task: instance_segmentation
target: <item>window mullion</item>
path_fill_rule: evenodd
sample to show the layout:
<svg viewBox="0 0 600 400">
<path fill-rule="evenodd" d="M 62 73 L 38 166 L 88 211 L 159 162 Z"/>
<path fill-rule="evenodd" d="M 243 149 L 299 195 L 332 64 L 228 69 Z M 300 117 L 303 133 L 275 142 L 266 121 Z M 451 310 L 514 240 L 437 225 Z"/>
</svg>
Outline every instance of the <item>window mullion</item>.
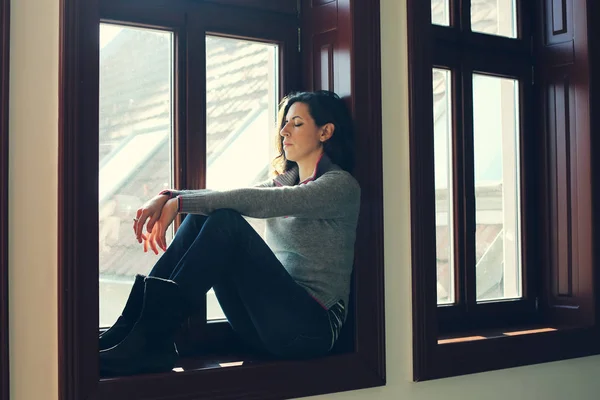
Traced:
<svg viewBox="0 0 600 400">
<path fill-rule="evenodd" d="M 187 24 L 187 102 L 186 113 L 187 129 L 185 133 L 187 145 L 185 151 L 186 189 L 198 189 L 205 188 L 206 182 L 206 66 L 206 33 L 200 17 L 196 14 L 189 14 Z"/>
<path fill-rule="evenodd" d="M 454 245 L 455 283 L 456 302 L 463 310 L 467 303 L 467 299 L 466 295 L 468 286 L 466 279 L 466 254 L 464 251 L 466 242 L 465 193 L 465 179 L 464 166 L 465 162 L 464 139 L 464 118 L 462 117 L 464 112 L 464 90 L 463 79 L 464 71 L 459 67 L 453 70 L 453 97 L 452 101 L 453 105 L 452 113 L 453 123 L 453 161 L 453 197 L 454 227 L 453 225 L 454 236 L 453 247 Z"/>
<path fill-rule="evenodd" d="M 453 16 L 458 19 L 456 21 L 456 26 L 460 27 L 461 32 L 471 32 L 471 0 L 453 0 L 453 5 L 455 6 L 453 10 Z"/>
<path fill-rule="evenodd" d="M 187 67 L 186 63 L 187 55 L 187 33 L 184 27 L 179 27 L 175 33 L 175 41 L 173 63 L 173 77 L 174 93 L 173 122 L 174 128 L 173 133 L 171 154 L 172 153 L 171 177 L 174 187 L 178 189 L 186 188 L 187 180 L 187 171 L 185 167 L 186 153 L 186 142 L 187 122 L 186 118 L 187 110 Z M 175 233 L 183 221 L 182 216 L 177 216 L 174 222 Z"/>
<path fill-rule="evenodd" d="M 184 60 L 185 66 L 185 75 L 180 77 L 186 88 L 185 106 L 182 106 L 185 113 L 185 129 L 178 132 L 182 141 L 179 147 L 178 170 L 184 179 L 178 182 L 180 188 L 191 189 L 201 189 L 206 187 L 206 53 L 205 28 L 198 14 L 188 14 L 185 41 L 186 56 Z M 182 337 L 182 342 L 177 345 L 183 349 L 183 353 L 194 353 L 199 347 L 199 339 L 206 328 L 206 321 L 207 309 L 205 300 L 198 313 L 188 319 Z"/>
<path fill-rule="evenodd" d="M 464 289 L 463 298 L 468 311 L 476 305 L 476 252 L 475 248 L 476 242 L 476 218 L 474 160 L 474 144 L 473 79 L 473 70 L 471 64 L 465 61 L 462 65 L 462 120 L 463 124 L 461 132 L 462 136 L 462 185 L 463 195 L 461 201 L 463 215 L 461 219 L 462 227 L 462 247 L 463 257 L 460 267 L 463 271 L 464 281 Z"/>
<path fill-rule="evenodd" d="M 187 173 L 185 165 L 186 159 L 186 144 L 187 122 L 186 118 L 187 112 L 187 67 L 186 63 L 187 53 L 187 32 L 183 29 L 176 31 L 175 40 L 175 52 L 173 60 L 173 68 L 174 74 L 173 78 L 175 91 L 174 96 L 175 101 L 174 108 L 174 132 L 172 154 L 172 178 L 175 188 L 180 189 L 184 188 L 187 184 Z"/>
</svg>

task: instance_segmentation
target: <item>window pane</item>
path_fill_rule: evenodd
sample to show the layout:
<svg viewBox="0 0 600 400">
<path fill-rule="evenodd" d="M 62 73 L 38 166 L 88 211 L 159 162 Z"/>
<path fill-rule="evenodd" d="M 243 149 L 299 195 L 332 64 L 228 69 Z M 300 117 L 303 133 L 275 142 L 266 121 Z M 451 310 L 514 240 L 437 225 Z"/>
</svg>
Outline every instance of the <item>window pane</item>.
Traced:
<svg viewBox="0 0 600 400">
<path fill-rule="evenodd" d="M 431 0 L 432 14 L 432 23 L 438 25 L 449 26 L 450 21 L 449 18 L 449 0 Z"/>
<path fill-rule="evenodd" d="M 436 247 L 437 269 L 437 304 L 449 304 L 455 302 L 454 287 L 455 278 L 454 257 L 452 182 L 453 166 L 452 147 L 452 123 L 451 84 L 451 72 L 443 69 L 433 69 L 434 122 L 435 183 L 436 209 Z"/>
<path fill-rule="evenodd" d="M 474 103 L 474 146 L 476 221 L 476 273 L 477 301 L 518 298 L 522 296 L 521 242 L 520 195 L 519 134 L 519 111 L 518 80 L 475 75 L 473 81 Z"/>
<path fill-rule="evenodd" d="M 471 0 L 471 17 L 472 31 L 477 32 L 508 37 L 513 38 L 517 38 L 517 30 L 516 25 L 517 21 L 516 14 L 516 0 Z"/>
<path fill-rule="evenodd" d="M 212 36 L 206 36 L 207 82 L 207 172 L 206 176 L 207 188 L 221 189 L 250 186 L 268 179 L 269 165 L 275 155 L 273 146 L 278 100 L 278 49 L 276 45 Z M 207 296 L 207 316 L 209 320 L 225 318 L 212 289 Z M 246 218 L 264 239 L 264 220 Z"/>
<path fill-rule="evenodd" d="M 132 220 L 137 209 L 149 198 L 165 188 L 172 187 L 171 173 L 172 97 L 173 34 L 167 32 L 105 24 L 100 25 L 100 55 L 99 144 L 100 148 L 99 183 L 99 219 L 100 327 L 111 326 L 121 313 L 136 273 L 147 274 L 158 258 L 153 252 L 144 253 L 141 245 L 137 243 L 132 231 Z"/>
</svg>

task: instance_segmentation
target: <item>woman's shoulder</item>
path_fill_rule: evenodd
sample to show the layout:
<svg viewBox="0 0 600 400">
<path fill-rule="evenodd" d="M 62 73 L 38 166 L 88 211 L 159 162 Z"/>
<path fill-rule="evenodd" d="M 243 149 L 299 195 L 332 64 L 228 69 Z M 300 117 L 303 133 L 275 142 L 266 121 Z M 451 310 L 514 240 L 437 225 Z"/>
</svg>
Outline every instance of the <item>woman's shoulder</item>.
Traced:
<svg viewBox="0 0 600 400">
<path fill-rule="evenodd" d="M 344 170 L 336 165 L 331 169 L 323 173 L 321 177 L 338 185 L 342 188 L 356 192 L 360 193 L 360 186 L 358 182 L 354 176 L 349 172 Z"/>
</svg>

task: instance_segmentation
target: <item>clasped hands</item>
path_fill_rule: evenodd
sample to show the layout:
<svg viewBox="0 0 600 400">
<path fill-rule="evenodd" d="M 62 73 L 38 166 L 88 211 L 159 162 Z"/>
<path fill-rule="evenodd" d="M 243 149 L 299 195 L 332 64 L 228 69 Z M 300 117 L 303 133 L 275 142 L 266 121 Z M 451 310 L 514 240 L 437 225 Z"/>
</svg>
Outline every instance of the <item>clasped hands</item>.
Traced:
<svg viewBox="0 0 600 400">
<path fill-rule="evenodd" d="M 159 254 L 159 248 L 166 252 L 167 247 L 166 240 L 166 231 L 174 220 L 178 212 L 178 200 L 175 198 L 170 199 L 168 195 L 158 195 L 148 201 L 140 208 L 136 211 L 136 217 L 133 221 L 133 228 L 136 238 L 139 243 L 143 242 L 144 252 L 147 252 L 149 247 L 155 254 Z M 147 233 L 143 232 L 145 224 Z"/>
</svg>

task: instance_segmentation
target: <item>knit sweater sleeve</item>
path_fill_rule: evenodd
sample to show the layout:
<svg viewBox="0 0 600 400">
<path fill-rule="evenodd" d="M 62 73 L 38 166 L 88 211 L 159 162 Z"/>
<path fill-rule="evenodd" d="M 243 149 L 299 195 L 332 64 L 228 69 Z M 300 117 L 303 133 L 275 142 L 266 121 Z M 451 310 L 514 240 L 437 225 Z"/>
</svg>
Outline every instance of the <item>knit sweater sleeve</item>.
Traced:
<svg viewBox="0 0 600 400">
<path fill-rule="evenodd" d="M 245 216 L 256 218 L 269 218 L 287 216 L 314 218 L 334 218 L 346 215 L 350 210 L 354 212 L 360 201 L 360 187 L 354 178 L 348 173 L 344 171 L 330 171 L 315 180 L 302 185 L 288 186 L 254 187 L 217 191 L 208 189 L 184 191 L 172 191 L 172 195 L 179 197 L 180 213 L 202 214 L 207 215 L 215 210 L 225 208 L 234 210 Z"/>
<path fill-rule="evenodd" d="M 260 182 L 252 186 L 253 187 L 271 187 L 275 186 L 273 179 L 268 179 L 268 180 Z"/>
</svg>

